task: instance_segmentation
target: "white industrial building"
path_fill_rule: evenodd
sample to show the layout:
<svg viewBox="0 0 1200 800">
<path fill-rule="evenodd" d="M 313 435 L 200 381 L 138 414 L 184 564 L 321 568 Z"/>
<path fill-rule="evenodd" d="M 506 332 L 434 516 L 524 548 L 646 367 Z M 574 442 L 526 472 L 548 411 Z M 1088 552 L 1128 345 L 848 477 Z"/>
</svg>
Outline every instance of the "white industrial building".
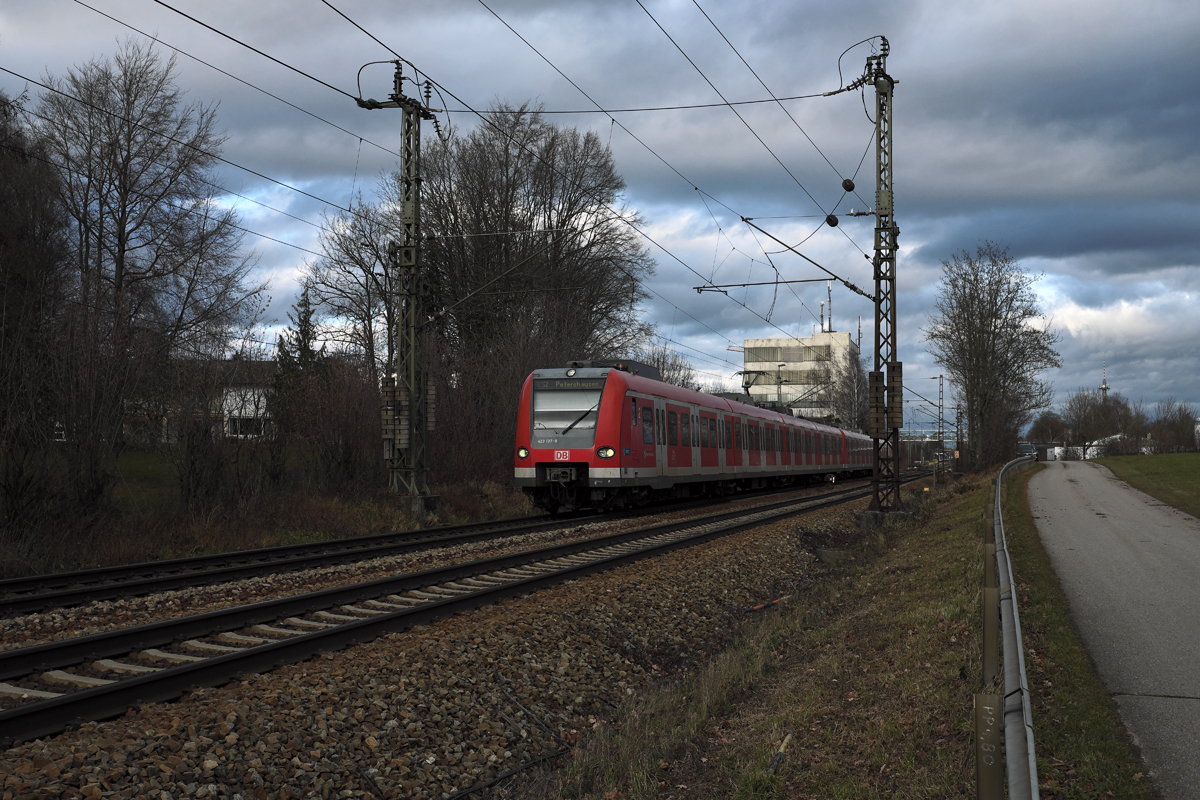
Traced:
<svg viewBox="0 0 1200 800">
<path fill-rule="evenodd" d="M 835 364 L 844 365 L 847 355 L 854 363 L 859 357 L 859 346 L 848 332 L 822 332 L 803 338 L 744 339 L 743 386 L 756 402 L 776 401 L 788 407 L 794 415 L 820 420 L 833 413 L 830 397 Z"/>
</svg>

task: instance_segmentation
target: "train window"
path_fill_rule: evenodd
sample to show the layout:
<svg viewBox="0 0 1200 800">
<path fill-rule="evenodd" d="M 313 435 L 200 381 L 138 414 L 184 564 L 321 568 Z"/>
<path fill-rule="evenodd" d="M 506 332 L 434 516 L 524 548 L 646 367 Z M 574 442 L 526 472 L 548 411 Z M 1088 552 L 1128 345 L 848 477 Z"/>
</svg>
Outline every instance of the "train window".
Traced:
<svg viewBox="0 0 1200 800">
<path fill-rule="evenodd" d="M 676 412 L 672 411 L 667 411 L 667 429 L 668 445 L 676 447 L 678 440 L 677 436 L 678 432 L 678 422 Z"/>
<path fill-rule="evenodd" d="M 631 424 L 635 430 L 638 423 L 637 402 L 636 398 L 631 397 L 631 413 L 632 411 Z"/>
<path fill-rule="evenodd" d="M 680 414 L 680 442 L 682 446 L 688 446 L 692 445 L 690 420 L 691 414 Z"/>
<path fill-rule="evenodd" d="M 735 448 L 736 444 L 733 437 L 734 425 L 730 420 L 725 420 L 725 438 L 726 446 L 730 449 Z"/>
<path fill-rule="evenodd" d="M 700 418 L 696 415 L 692 415 L 692 444 L 695 448 L 700 446 L 700 426 L 699 422 Z"/>
<path fill-rule="evenodd" d="M 643 442 L 645 444 L 654 444 L 655 440 L 654 431 L 654 417 L 653 412 L 650 406 L 642 406 Z"/>
<path fill-rule="evenodd" d="M 724 426 L 721 421 L 717 420 L 717 426 L 719 445 L 720 448 L 724 448 L 725 444 L 724 439 Z"/>
<path fill-rule="evenodd" d="M 700 441 L 701 447 L 709 447 L 709 437 L 708 420 L 702 416 L 700 419 Z"/>
<path fill-rule="evenodd" d="M 658 442 L 661 446 L 666 444 L 666 438 L 665 413 L 661 408 L 658 412 Z"/>
</svg>

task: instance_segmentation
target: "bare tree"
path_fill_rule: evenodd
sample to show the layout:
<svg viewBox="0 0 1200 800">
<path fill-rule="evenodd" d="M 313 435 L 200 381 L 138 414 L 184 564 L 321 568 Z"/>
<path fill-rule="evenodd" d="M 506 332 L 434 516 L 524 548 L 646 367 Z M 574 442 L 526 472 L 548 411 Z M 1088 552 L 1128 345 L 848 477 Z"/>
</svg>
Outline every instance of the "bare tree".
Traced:
<svg viewBox="0 0 1200 800">
<path fill-rule="evenodd" d="M 1141 403 L 1132 403 L 1117 392 L 1111 392 L 1106 395 L 1095 389 L 1081 389 L 1069 396 L 1063 407 L 1061 421 L 1068 444 L 1081 449 L 1079 454 L 1089 457 L 1100 454 L 1117 455 L 1138 453 L 1142 450 L 1149 423 Z M 1101 441 L 1103 446 L 1089 447 Z"/>
<path fill-rule="evenodd" d="M 1196 429 L 1197 423 L 1197 410 L 1192 404 L 1178 401 L 1175 397 L 1170 396 L 1156 403 L 1153 421 L 1149 424 L 1153 452 L 1160 453 L 1193 452 L 1197 449 Z"/>
<path fill-rule="evenodd" d="M 654 266 L 632 225 L 643 222 L 623 203 L 624 182 L 616 170 L 609 150 L 595 133 L 550 124 L 536 111 L 497 104 L 487 113 L 485 123 L 464 135 L 433 142 L 423 163 L 422 215 L 430 289 L 429 308 L 436 337 L 439 410 L 437 473 L 477 479 L 510 460 L 520 382 L 535 368 L 580 359 L 625 357 L 644 343 L 652 328 L 639 319 L 638 306 L 647 296 L 642 284 Z M 400 185 L 395 175 L 383 192 L 383 207 L 396 208 Z"/>
<path fill-rule="evenodd" d="M 1066 424 L 1060 414 L 1054 411 L 1045 411 L 1037 416 L 1026 433 L 1028 439 L 1035 442 L 1056 442 L 1063 441 L 1066 434 Z"/>
<path fill-rule="evenodd" d="M 47 76 L 48 90 L 38 103 L 36 128 L 59 172 L 62 202 L 71 219 L 71 241 L 76 268 L 74 312 L 62 335 L 64 353 L 57 381 L 62 391 L 60 408 L 74 484 L 84 505 L 99 504 L 107 494 L 113 460 L 123 445 L 126 412 L 173 358 L 212 358 L 214 338 L 228 340 L 228 331 L 256 311 L 256 301 L 265 287 L 248 283 L 254 257 L 244 254 L 234 212 L 220 207 L 209 176 L 224 138 L 216 129 L 215 107 L 184 103 L 182 91 L 175 85 L 175 59 L 162 60 L 150 47 L 126 41 L 113 58 L 95 59 L 61 77 Z"/>
<path fill-rule="evenodd" d="M 631 355 L 633 359 L 654 367 L 658 370 L 664 382 L 691 389 L 699 390 L 699 384 L 694 367 L 683 354 L 671 349 L 665 344 L 659 343 L 640 350 Z"/>
<path fill-rule="evenodd" d="M 25 95 L 12 100 L 0 92 L 0 354 L 0 495 L 0 531 L 11 535 L 0 537 L 0 551 L 13 552 L 40 518 L 44 517 L 58 492 L 56 461 L 53 453 L 56 416 L 53 400 L 56 390 L 49 367 L 57 358 L 59 326 L 68 302 L 71 285 L 67 243 L 68 221 L 58 197 L 58 176 L 52 168 L 44 145 L 21 120 Z M 0 574 L 7 570 L 0 563 Z"/>
<path fill-rule="evenodd" d="M 394 304 L 386 301 L 395 294 L 394 271 L 388 268 L 388 245 L 397 235 L 394 216 L 378 205 L 365 203 L 359 198 L 354 213 L 344 212 L 326 220 L 319 240 L 324 256 L 307 264 L 304 285 L 326 324 L 322 326 L 321 334 L 324 339 L 345 348 L 348 353 L 360 353 L 372 384 L 378 386 L 380 375 L 392 373 L 395 357 Z"/>
<path fill-rule="evenodd" d="M 857 360 L 852 357 L 848 349 L 843 358 L 833 359 L 830 366 L 831 378 L 830 396 L 832 412 L 842 426 L 866 431 L 869 403 L 869 388 L 866 364 L 866 356 L 860 356 Z"/>
<path fill-rule="evenodd" d="M 1041 371 L 1062 365 L 1055 346 L 1061 339 L 1043 319 L 1033 287 L 1037 278 L 1024 272 L 1016 259 L 997 243 L 985 241 L 972 254 L 965 250 L 942 262 L 943 274 L 935 311 L 925 332 L 930 350 L 965 400 L 968 438 L 980 466 L 1004 457 L 1009 439 L 1015 447 L 1016 431 L 1028 423 L 1032 412 L 1050 405 L 1053 387 L 1039 378 Z"/>
</svg>

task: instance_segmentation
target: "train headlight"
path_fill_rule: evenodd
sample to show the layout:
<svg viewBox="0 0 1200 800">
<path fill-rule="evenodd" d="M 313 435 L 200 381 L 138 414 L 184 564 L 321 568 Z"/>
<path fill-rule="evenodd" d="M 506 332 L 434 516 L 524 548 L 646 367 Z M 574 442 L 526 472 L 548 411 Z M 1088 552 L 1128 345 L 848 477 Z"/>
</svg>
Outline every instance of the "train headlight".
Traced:
<svg viewBox="0 0 1200 800">
<path fill-rule="evenodd" d="M 520 447 L 517 451 L 517 455 L 519 459 L 524 459 L 528 457 L 530 453 L 529 449 L 525 447 Z"/>
<path fill-rule="evenodd" d="M 611 447 L 599 447 L 596 452 L 597 456 L 604 459 L 608 459 L 614 457 L 616 453 L 615 449 Z"/>
</svg>

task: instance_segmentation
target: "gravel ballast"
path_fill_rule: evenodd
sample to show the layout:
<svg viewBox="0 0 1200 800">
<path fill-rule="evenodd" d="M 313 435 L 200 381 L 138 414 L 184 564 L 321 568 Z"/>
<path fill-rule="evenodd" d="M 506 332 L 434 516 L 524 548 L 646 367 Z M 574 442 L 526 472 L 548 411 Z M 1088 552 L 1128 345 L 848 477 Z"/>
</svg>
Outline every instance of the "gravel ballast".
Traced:
<svg viewBox="0 0 1200 800">
<path fill-rule="evenodd" d="M 860 500 L 832 511 L 815 512 L 491 606 L 217 688 L 195 690 L 175 703 L 147 705 L 115 720 L 88 724 L 59 736 L 18 745 L 0 754 L 0 798 L 101 797 L 421 797 L 443 797 L 539 758 L 569 750 L 594 726 L 617 719 L 622 704 L 653 681 L 705 659 L 727 640 L 748 607 L 798 590 L 819 568 L 810 549 L 849 536 L 856 528 L 853 513 L 866 505 Z M 129 603 L 171 603 L 160 595 Z M 204 610 L 188 602 L 188 614 Z"/>
</svg>

